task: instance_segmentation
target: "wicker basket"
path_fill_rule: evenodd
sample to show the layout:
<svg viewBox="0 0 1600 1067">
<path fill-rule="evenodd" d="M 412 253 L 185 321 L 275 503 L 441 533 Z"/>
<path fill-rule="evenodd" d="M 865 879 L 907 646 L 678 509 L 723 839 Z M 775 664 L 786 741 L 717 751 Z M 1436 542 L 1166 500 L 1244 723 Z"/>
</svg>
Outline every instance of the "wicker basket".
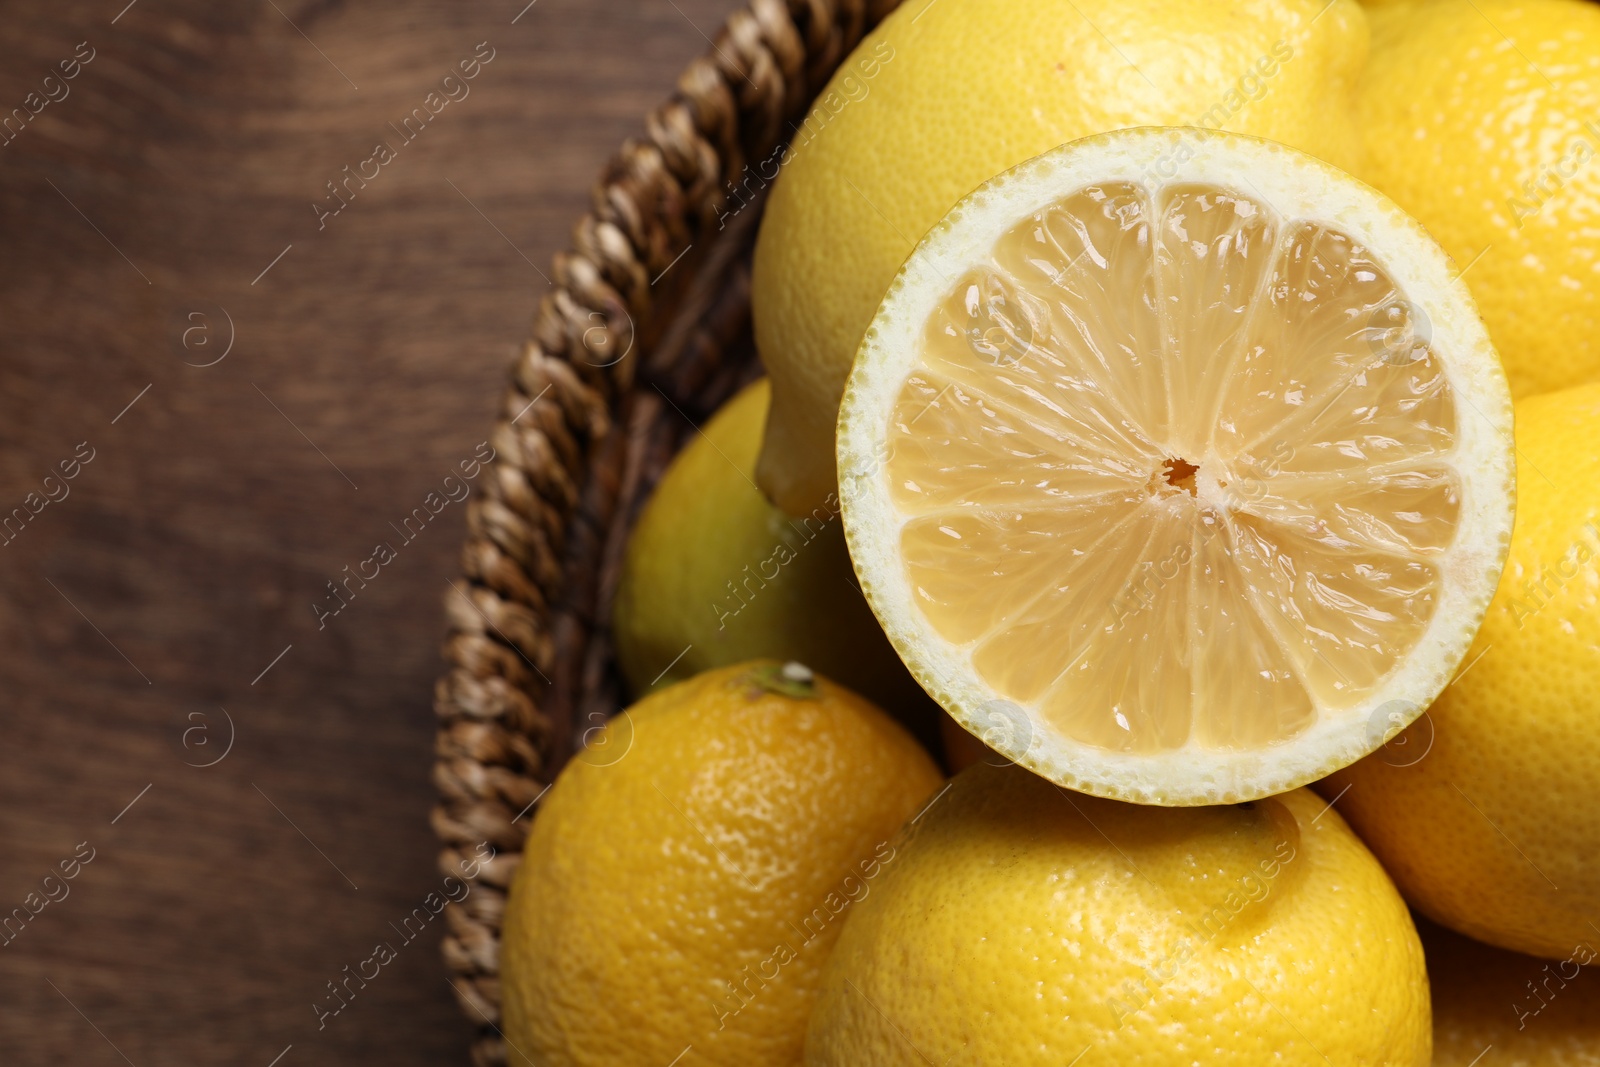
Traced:
<svg viewBox="0 0 1600 1067">
<path fill-rule="evenodd" d="M 758 371 L 749 329 L 749 262 L 765 185 L 754 176 L 851 48 L 899 0 L 753 0 L 731 16 L 708 53 L 687 66 L 672 97 L 647 117 L 645 139 L 626 142 L 593 189 L 594 209 L 576 223 L 573 250 L 557 256 L 529 338 L 516 361 L 491 442 L 497 454 L 468 510 L 469 534 L 461 557 L 466 581 L 447 595 L 446 668 L 434 692 L 439 722 L 434 780 L 441 799 L 431 815 L 445 875 L 475 871 L 470 894 L 448 908 L 443 954 L 461 1008 L 479 1029 L 471 1054 L 477 1067 L 504 1063 L 498 972 L 500 921 L 533 806 L 587 731 L 621 709 L 626 701 L 608 631 L 609 604 L 625 540 L 644 498 L 691 427 Z"/>
</svg>

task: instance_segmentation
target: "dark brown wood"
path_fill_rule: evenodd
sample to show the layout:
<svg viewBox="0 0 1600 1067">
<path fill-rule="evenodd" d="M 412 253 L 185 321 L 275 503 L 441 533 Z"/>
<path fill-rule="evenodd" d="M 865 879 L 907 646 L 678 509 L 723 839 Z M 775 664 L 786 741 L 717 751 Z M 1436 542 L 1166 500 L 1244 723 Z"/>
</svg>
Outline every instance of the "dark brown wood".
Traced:
<svg viewBox="0 0 1600 1067">
<path fill-rule="evenodd" d="M 185 0 L 7 5 L 0 13 L 0 116 L 58 94 L 0 150 L 0 517 L 63 492 L 0 542 L 0 918 L 57 894 L 0 949 L 0 1063 L 207 1064 L 462 1063 L 470 1037 L 438 957 L 444 916 L 409 944 L 395 927 L 443 885 L 430 826 L 442 596 L 461 588 L 467 505 L 450 501 L 411 541 L 395 528 L 490 436 L 512 361 L 595 177 L 625 138 L 645 136 L 644 119 L 729 13 L 725 0 L 549 0 L 452 4 L 208 4 Z M 482 41 L 494 50 L 461 99 L 450 101 L 320 229 L 313 205 L 385 140 Z M 321 630 L 313 607 L 386 541 L 396 554 Z M 359 969 L 382 941 L 398 951 L 321 1031 L 313 1005 L 336 1006 L 326 986 Z M 42 81 L 86 40 L 94 55 L 68 83 Z M 493 559 L 481 561 L 486 582 L 517 580 Z M 94 858 L 58 881 L 82 841 Z M 60 480 L 82 441 L 94 457 Z"/>
</svg>

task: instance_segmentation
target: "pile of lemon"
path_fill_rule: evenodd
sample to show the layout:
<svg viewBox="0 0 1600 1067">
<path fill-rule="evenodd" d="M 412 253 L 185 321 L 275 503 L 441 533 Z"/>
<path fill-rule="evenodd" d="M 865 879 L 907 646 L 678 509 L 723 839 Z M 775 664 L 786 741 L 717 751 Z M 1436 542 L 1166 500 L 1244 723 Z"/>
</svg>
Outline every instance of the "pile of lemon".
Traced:
<svg viewBox="0 0 1600 1067">
<path fill-rule="evenodd" d="M 1600 679 L 1600 5 L 1573 0 L 909 0 L 871 33 L 795 129 L 756 244 L 753 322 L 766 373 L 700 428 L 663 477 L 633 532 L 612 617 L 619 664 L 641 698 L 568 763 L 538 807 L 504 922 L 503 1027 L 511 1063 L 539 1065 L 1419 1065 L 1600 1065 Z"/>
</svg>

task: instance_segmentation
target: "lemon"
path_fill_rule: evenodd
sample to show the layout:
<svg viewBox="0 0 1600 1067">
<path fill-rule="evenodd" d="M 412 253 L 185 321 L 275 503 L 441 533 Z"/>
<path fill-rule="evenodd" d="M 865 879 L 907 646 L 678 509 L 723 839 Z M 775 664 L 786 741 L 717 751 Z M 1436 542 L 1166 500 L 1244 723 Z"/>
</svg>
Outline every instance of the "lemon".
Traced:
<svg viewBox="0 0 1600 1067">
<path fill-rule="evenodd" d="M 1304 790 L 1236 807 L 1160 810 L 1070 794 L 1022 770 L 979 764 L 959 775 L 897 845 L 873 891 L 854 911 L 825 969 L 805 1048 L 808 1067 L 923 1067 L 927 1064 L 1004 1064 L 1010 1067 L 1345 1065 L 1427 1065 L 1430 1051 L 1429 1000 L 1422 950 L 1404 904 L 1370 853 L 1316 796 Z"/>
<path fill-rule="evenodd" d="M 1133 0 L 931 0 L 910 0 L 886 19 L 839 69 L 796 131 L 769 201 L 756 249 L 751 303 L 758 349 L 773 382 L 773 408 L 756 480 L 775 502 L 795 515 L 811 510 L 834 488 L 833 441 L 837 403 L 859 342 L 896 270 L 924 233 L 977 184 L 1058 144 L 1113 129 L 1141 125 L 1197 125 L 1252 133 L 1301 148 L 1351 169 L 1360 159 L 1353 117 L 1355 86 L 1368 44 L 1365 17 L 1354 0 Z"/>
<path fill-rule="evenodd" d="M 1359 118 L 1367 156 L 1363 175 L 1420 220 L 1462 268 L 1505 363 L 1515 397 L 1600 379 L 1600 59 L 1600 7 L 1580 0 L 1434 0 L 1374 10 L 1372 53 L 1361 87 Z"/>
<path fill-rule="evenodd" d="M 768 405 L 769 387 L 764 379 L 749 385 L 724 405 L 686 445 L 667 469 L 641 514 L 628 543 L 613 609 L 613 633 L 620 665 L 635 694 L 676 683 L 708 669 L 761 657 L 799 660 L 889 709 L 904 721 L 930 724 L 935 711 L 888 644 L 855 584 L 833 496 L 808 515 L 794 520 L 771 506 L 750 481 Z"/>
<path fill-rule="evenodd" d="M 1434 1025 L 1434 1067 L 1600 1067 L 1600 983 L 1591 966 L 1600 958 L 1600 934 L 1577 947 L 1577 954 L 1556 960 L 1538 959 L 1486 946 L 1423 920 L 1418 924 L 1430 977 Z"/>
<path fill-rule="evenodd" d="M 910 671 L 956 719 L 998 751 L 1061 784 L 1102 796 L 1160 804 L 1216 803 L 1265 796 L 1311 781 L 1370 752 L 1410 718 L 1386 719 L 1399 706 L 1415 718 L 1457 669 L 1493 593 L 1509 538 L 1512 510 L 1511 410 L 1502 371 L 1465 289 L 1419 226 L 1368 187 L 1302 152 L 1235 134 L 1149 129 L 1115 132 L 1061 147 L 982 185 L 924 238 L 892 285 L 863 343 L 839 411 L 838 460 L 846 536 L 866 597 Z"/>
<path fill-rule="evenodd" d="M 1524 398 L 1516 404 L 1519 500 L 1516 528 L 1504 574 L 1464 671 L 1402 738 L 1322 785 L 1368 842 L 1412 904 L 1434 919 L 1471 936 L 1509 949 L 1552 958 L 1567 958 L 1578 943 L 1600 941 L 1600 806 L 1594 801 L 1600 768 L 1600 495 L 1600 463 L 1594 447 L 1600 433 L 1600 384 Z"/>
<path fill-rule="evenodd" d="M 606 725 L 603 736 L 564 768 L 537 812 L 507 906 L 503 946 L 504 1025 L 511 1063 L 542 1067 L 797 1064 L 821 967 L 850 910 L 871 891 L 898 827 L 939 786 L 939 774 L 910 736 L 864 699 L 802 668 L 759 661 L 707 673 L 651 695 Z"/>
</svg>

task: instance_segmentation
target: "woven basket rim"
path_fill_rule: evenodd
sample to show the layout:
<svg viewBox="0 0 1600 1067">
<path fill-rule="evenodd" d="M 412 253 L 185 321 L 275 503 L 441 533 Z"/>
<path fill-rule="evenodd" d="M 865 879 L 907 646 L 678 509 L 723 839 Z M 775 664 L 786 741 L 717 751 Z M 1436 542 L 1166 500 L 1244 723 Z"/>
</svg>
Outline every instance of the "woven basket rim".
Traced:
<svg viewBox="0 0 1600 1067">
<path fill-rule="evenodd" d="M 749 263 L 767 181 L 754 176 L 749 162 L 783 158 L 787 133 L 863 33 L 896 6 L 899 0 L 751 0 L 730 15 L 707 51 L 684 68 L 671 95 L 645 118 L 645 136 L 628 140 L 603 169 L 568 250 L 554 256 L 546 290 L 513 366 L 490 442 L 496 453 L 470 502 L 461 579 L 444 596 L 448 628 L 434 700 L 438 721 L 433 778 L 439 799 L 431 814 L 441 873 L 467 881 L 468 894 L 447 906 L 442 955 L 460 1007 L 477 1029 L 470 1056 L 477 1067 L 507 1062 L 500 1022 L 499 941 L 501 919 L 531 813 L 584 732 L 623 706 L 607 630 L 610 594 L 626 536 L 642 500 L 691 424 L 755 372 L 749 325 Z"/>
</svg>

